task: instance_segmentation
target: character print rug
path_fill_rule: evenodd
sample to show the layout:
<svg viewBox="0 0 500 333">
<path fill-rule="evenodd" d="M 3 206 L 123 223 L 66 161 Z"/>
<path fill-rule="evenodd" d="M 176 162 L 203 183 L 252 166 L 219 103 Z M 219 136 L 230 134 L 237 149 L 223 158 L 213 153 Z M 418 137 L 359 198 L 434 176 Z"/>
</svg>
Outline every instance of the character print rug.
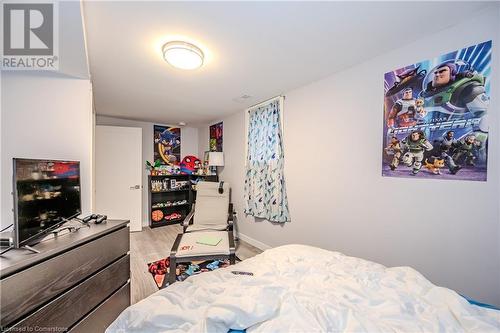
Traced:
<svg viewBox="0 0 500 333">
<path fill-rule="evenodd" d="M 229 266 L 230 264 L 228 259 L 223 260 L 192 261 L 192 262 L 177 264 L 176 275 L 176 281 L 182 281 L 193 275 L 196 275 L 202 273 Z M 163 289 L 169 285 L 168 280 L 168 276 L 170 269 L 170 265 L 169 258 L 166 258 L 147 264 L 149 273 L 151 273 L 156 284 L 159 289 Z M 240 259 L 236 258 L 236 262 L 242 261 Z"/>
</svg>

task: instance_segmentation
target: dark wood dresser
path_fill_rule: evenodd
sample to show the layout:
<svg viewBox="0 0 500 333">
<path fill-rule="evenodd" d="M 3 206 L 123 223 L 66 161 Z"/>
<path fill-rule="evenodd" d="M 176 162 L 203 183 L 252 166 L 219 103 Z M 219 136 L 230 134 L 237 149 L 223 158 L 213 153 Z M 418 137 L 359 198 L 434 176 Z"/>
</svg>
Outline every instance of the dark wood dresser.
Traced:
<svg viewBox="0 0 500 333">
<path fill-rule="evenodd" d="M 41 252 L 37 254 L 23 249 L 11 250 L 0 257 L 0 326 L 2 331 L 23 332 L 103 332 L 107 327 L 130 303 L 130 278 L 129 233 L 128 221 L 110 220 L 98 225 L 93 223 L 72 233 L 62 234 L 54 238 L 50 236 L 32 247 Z"/>
</svg>

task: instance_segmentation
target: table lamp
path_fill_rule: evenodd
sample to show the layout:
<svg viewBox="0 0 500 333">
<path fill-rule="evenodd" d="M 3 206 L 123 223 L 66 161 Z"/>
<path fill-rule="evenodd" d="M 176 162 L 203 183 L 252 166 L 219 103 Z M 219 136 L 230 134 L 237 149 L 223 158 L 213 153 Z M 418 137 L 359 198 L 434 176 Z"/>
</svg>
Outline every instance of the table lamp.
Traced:
<svg viewBox="0 0 500 333">
<path fill-rule="evenodd" d="M 213 169 L 211 170 L 215 171 L 215 175 L 219 176 L 218 175 L 217 168 L 219 166 L 224 166 L 224 159 L 223 152 L 209 152 L 208 161 L 208 165 Z"/>
</svg>

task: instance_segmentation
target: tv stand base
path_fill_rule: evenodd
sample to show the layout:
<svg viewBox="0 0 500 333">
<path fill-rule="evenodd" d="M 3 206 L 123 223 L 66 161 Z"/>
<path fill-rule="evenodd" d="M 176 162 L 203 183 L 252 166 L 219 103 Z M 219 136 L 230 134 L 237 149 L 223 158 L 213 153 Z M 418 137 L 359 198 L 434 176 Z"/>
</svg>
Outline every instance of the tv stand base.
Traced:
<svg viewBox="0 0 500 333">
<path fill-rule="evenodd" d="M 30 246 L 26 245 L 25 245 L 20 248 L 25 249 L 34 253 L 39 253 L 41 252 L 35 249 Z"/>
<path fill-rule="evenodd" d="M 41 252 L 35 249 L 30 246 L 26 245 L 19 247 L 19 249 L 24 249 L 30 251 L 34 253 L 39 253 Z M 9 251 L 13 249 L 14 247 L 15 246 L 11 246 L 5 249 L 0 252 L 0 256 Z"/>
</svg>

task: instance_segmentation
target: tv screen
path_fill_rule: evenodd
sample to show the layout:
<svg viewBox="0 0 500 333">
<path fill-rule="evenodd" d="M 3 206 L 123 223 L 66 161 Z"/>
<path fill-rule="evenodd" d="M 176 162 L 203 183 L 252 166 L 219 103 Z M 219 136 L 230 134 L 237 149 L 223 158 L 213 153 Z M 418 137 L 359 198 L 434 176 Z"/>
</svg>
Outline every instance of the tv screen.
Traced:
<svg viewBox="0 0 500 333">
<path fill-rule="evenodd" d="M 56 228 L 66 220 L 81 214 L 80 167 L 80 163 L 76 161 L 21 159 L 14 158 L 14 216 L 15 220 L 14 227 L 14 245 L 18 247 L 26 244 L 43 233 Z"/>
</svg>

